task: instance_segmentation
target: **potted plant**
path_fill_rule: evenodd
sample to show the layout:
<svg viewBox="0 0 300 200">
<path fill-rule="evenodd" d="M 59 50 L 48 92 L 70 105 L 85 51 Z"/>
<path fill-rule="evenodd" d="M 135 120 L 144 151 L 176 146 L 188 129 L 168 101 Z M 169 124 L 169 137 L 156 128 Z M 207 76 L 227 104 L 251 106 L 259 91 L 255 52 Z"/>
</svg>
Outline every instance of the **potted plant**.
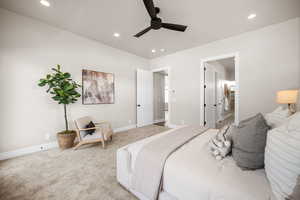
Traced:
<svg viewBox="0 0 300 200">
<path fill-rule="evenodd" d="M 51 74 L 47 74 L 45 78 L 40 79 L 38 85 L 41 87 L 47 86 L 48 88 L 46 92 L 51 94 L 54 101 L 58 102 L 58 104 L 62 104 L 64 108 L 65 130 L 57 133 L 57 137 L 60 149 L 70 148 L 74 145 L 74 141 L 77 133 L 73 130 L 69 130 L 67 114 L 67 105 L 71 104 L 76 102 L 81 95 L 76 90 L 82 86 L 78 84 L 71 78 L 71 74 L 66 72 L 62 72 L 59 64 L 57 67 L 52 69 L 53 73 Z"/>
</svg>

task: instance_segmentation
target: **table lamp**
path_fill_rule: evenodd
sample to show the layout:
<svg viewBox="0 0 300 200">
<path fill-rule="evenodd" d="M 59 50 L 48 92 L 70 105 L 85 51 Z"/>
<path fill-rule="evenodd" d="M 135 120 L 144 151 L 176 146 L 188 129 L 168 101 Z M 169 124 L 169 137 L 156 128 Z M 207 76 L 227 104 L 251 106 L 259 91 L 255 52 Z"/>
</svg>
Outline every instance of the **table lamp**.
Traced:
<svg viewBox="0 0 300 200">
<path fill-rule="evenodd" d="M 296 105 L 298 97 L 298 94 L 299 90 L 284 90 L 282 91 L 278 91 L 277 94 L 277 103 L 282 104 L 288 104 L 288 107 L 292 115 L 293 114 L 296 112 Z"/>
</svg>

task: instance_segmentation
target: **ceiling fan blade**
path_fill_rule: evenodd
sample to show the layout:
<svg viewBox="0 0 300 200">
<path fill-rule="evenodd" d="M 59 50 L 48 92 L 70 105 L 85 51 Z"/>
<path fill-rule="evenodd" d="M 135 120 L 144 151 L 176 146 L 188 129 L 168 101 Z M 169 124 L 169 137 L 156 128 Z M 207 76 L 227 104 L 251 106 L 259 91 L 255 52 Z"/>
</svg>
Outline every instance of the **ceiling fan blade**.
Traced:
<svg viewBox="0 0 300 200">
<path fill-rule="evenodd" d="M 187 26 L 175 24 L 166 23 L 162 23 L 162 27 L 168 29 L 176 31 L 179 31 L 184 32 L 186 30 Z"/>
<path fill-rule="evenodd" d="M 154 5 L 153 0 L 143 0 L 145 6 L 149 14 L 152 19 L 157 17 L 156 15 L 156 11 Z"/>
<path fill-rule="evenodd" d="M 133 36 L 136 37 L 137 37 L 137 38 L 141 36 L 151 30 L 151 26 L 147 28 Z"/>
</svg>

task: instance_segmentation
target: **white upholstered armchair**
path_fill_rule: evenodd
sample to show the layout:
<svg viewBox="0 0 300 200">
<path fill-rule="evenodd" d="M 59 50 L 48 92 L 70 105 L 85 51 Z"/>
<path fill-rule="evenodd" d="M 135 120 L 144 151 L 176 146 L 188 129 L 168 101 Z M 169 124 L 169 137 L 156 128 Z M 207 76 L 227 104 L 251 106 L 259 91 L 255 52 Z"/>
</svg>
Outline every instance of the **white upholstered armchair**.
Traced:
<svg viewBox="0 0 300 200">
<path fill-rule="evenodd" d="M 75 124 L 77 136 L 79 142 L 74 148 L 74 150 L 85 144 L 97 143 L 100 142 L 102 143 L 102 147 L 105 148 L 105 142 L 109 140 L 112 141 L 112 139 L 113 131 L 109 122 L 102 121 L 97 123 L 95 122 L 94 121 L 95 127 L 90 128 L 86 128 L 87 125 L 92 121 L 93 121 L 91 117 L 87 116 L 75 120 Z M 95 130 L 95 132 L 91 135 L 86 133 L 87 130 Z"/>
</svg>

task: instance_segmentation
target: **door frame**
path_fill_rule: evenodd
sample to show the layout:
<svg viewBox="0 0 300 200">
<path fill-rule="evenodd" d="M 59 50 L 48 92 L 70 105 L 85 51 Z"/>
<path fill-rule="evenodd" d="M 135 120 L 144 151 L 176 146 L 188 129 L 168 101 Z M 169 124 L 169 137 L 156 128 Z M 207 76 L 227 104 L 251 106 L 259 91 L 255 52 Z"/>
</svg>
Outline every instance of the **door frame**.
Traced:
<svg viewBox="0 0 300 200">
<path fill-rule="evenodd" d="M 170 124 L 171 118 L 171 68 L 169 67 L 161 67 L 163 68 L 158 68 L 150 70 L 153 72 L 151 73 L 163 71 L 167 71 L 168 75 L 168 81 L 169 91 L 168 95 L 169 99 L 168 106 L 168 121 L 166 121 L 166 126 L 168 126 L 169 127 L 171 123 Z"/>
<path fill-rule="evenodd" d="M 224 54 L 222 55 L 211 57 L 204 58 L 199 61 L 201 61 L 200 68 L 200 125 L 204 125 L 204 113 L 205 115 L 204 108 L 205 97 L 204 90 L 204 79 L 205 81 L 204 65 L 206 62 L 219 60 L 222 59 L 231 58 L 233 57 L 235 61 L 235 80 L 236 84 L 235 99 L 235 119 L 234 123 L 238 126 L 240 118 L 239 120 L 240 106 L 239 108 L 240 102 L 239 104 L 240 86 L 239 74 L 240 68 L 240 61 L 239 52 L 235 52 L 235 53 Z"/>
</svg>

